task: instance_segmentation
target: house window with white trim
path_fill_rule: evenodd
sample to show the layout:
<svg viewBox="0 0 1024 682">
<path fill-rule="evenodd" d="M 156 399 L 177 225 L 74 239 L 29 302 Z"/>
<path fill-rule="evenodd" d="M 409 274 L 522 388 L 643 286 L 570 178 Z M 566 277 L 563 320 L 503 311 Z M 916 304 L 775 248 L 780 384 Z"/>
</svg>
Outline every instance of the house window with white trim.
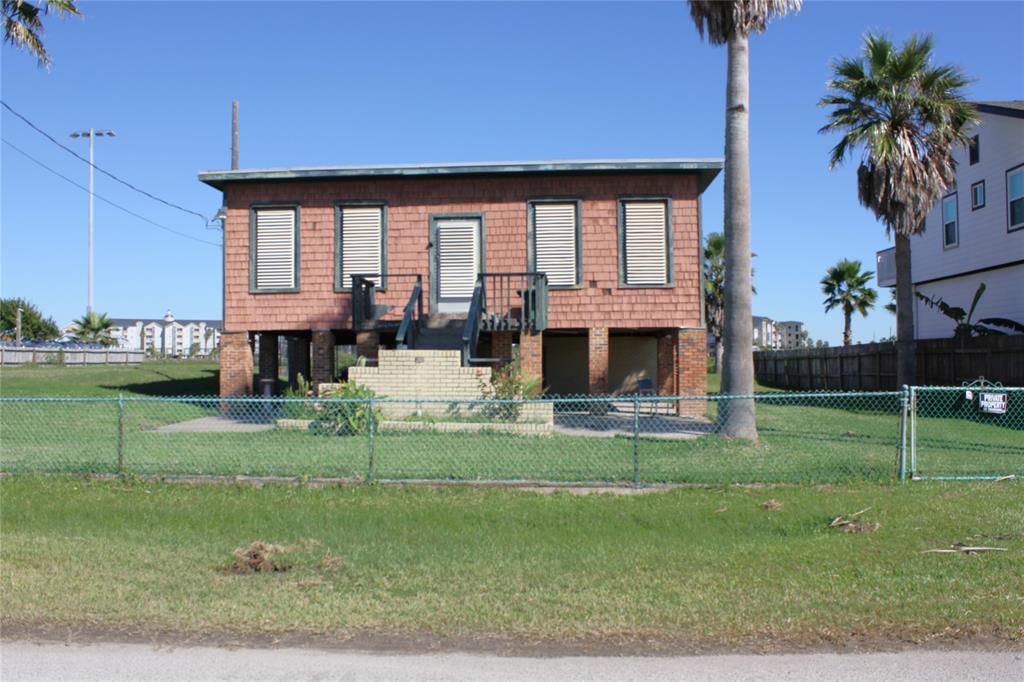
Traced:
<svg viewBox="0 0 1024 682">
<path fill-rule="evenodd" d="M 1019 166 L 1007 172 L 1007 176 L 1008 230 L 1013 231 L 1024 227 L 1024 166 Z"/>
<path fill-rule="evenodd" d="M 666 199 L 624 199 L 620 201 L 619 226 L 620 285 L 630 287 L 655 287 L 671 285 L 670 254 L 670 202 Z"/>
<path fill-rule="evenodd" d="M 972 210 L 976 210 L 985 206 L 986 194 L 985 181 L 983 180 L 971 185 L 971 192 Z"/>
<path fill-rule="evenodd" d="M 250 279 L 251 290 L 255 292 L 291 292 L 298 291 L 298 242 L 299 208 L 293 205 L 256 207 L 252 209 L 250 257 L 251 272 Z"/>
<path fill-rule="evenodd" d="M 386 228 L 386 211 L 383 203 L 342 203 L 337 206 L 336 259 L 336 289 L 352 289 L 352 275 L 373 275 L 369 279 L 380 287 L 385 287 L 384 275 L 386 270 L 385 258 Z"/>
<path fill-rule="evenodd" d="M 945 248 L 957 246 L 959 242 L 957 206 L 957 195 L 954 193 L 942 199 L 943 244 Z"/>
</svg>

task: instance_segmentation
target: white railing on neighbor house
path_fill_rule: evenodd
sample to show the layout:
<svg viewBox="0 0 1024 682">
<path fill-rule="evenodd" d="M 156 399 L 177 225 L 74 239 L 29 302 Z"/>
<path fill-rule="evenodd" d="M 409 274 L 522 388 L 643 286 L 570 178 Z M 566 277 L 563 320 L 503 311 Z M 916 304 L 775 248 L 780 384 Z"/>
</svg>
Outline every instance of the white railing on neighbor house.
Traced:
<svg viewBox="0 0 1024 682">
<path fill-rule="evenodd" d="M 0 347 L 0 365 L 7 366 L 13 366 L 29 364 L 80 365 L 103 364 L 134 364 L 141 363 L 145 358 L 145 352 L 140 350 L 102 349 L 20 348 Z"/>
</svg>

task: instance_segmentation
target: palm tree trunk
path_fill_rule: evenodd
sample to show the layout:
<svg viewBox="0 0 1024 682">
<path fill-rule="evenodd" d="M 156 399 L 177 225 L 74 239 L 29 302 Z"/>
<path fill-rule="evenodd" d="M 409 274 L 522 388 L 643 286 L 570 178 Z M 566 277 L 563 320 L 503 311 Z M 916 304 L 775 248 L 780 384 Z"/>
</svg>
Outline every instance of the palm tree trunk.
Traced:
<svg viewBox="0 0 1024 682">
<path fill-rule="evenodd" d="M 722 392 L 726 394 L 752 395 L 754 377 L 753 354 L 751 244 L 750 227 L 751 217 L 749 171 L 749 85 L 748 42 L 747 36 L 735 35 L 728 42 L 724 206 L 725 266 L 728 274 L 725 295 L 724 343 L 724 361 L 722 377 Z M 720 410 L 722 435 L 757 440 L 754 400 L 723 401 Z"/>
<path fill-rule="evenodd" d="M 850 346 L 852 342 L 851 320 L 852 316 L 852 310 L 848 308 L 844 308 L 844 322 L 843 345 L 846 346 Z"/>
<path fill-rule="evenodd" d="M 714 372 L 717 374 L 722 371 L 724 346 L 720 335 L 715 336 L 715 347 L 714 368 Z"/>
<path fill-rule="evenodd" d="M 916 383 L 916 349 L 914 341 L 914 320 L 913 315 L 914 299 L 911 266 L 911 253 L 910 240 L 908 236 L 897 233 L 895 237 L 895 247 L 897 319 L 897 340 L 896 344 L 897 360 L 897 387 Z"/>
</svg>

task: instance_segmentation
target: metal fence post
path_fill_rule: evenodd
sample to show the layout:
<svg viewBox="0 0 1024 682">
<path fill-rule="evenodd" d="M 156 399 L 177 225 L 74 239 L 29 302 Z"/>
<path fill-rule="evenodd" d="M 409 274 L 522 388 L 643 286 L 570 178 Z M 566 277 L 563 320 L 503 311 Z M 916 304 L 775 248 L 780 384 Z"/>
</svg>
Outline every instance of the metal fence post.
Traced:
<svg viewBox="0 0 1024 682">
<path fill-rule="evenodd" d="M 909 437 L 909 475 L 912 480 L 916 474 L 916 448 L 917 406 L 917 396 L 918 392 L 916 386 L 911 386 L 910 391 L 909 420 L 910 420 Z"/>
<path fill-rule="evenodd" d="M 368 463 L 367 482 L 372 482 L 375 474 L 375 423 L 374 397 L 370 396 L 368 400 Z"/>
<path fill-rule="evenodd" d="M 909 405 L 908 393 L 909 389 L 907 385 L 903 385 L 901 389 L 900 406 L 899 440 L 898 469 L 898 476 L 900 481 L 906 481 L 907 450 L 906 446 L 907 436 L 907 416 Z"/>
<path fill-rule="evenodd" d="M 125 439 L 124 436 L 124 422 L 125 404 L 123 394 L 119 393 L 118 400 L 117 423 L 117 467 L 118 473 L 122 475 L 125 473 L 124 462 Z"/>
<path fill-rule="evenodd" d="M 633 457 L 633 486 L 638 488 L 640 483 L 639 474 L 639 396 L 634 396 L 633 405 L 633 431 L 632 435 Z"/>
</svg>

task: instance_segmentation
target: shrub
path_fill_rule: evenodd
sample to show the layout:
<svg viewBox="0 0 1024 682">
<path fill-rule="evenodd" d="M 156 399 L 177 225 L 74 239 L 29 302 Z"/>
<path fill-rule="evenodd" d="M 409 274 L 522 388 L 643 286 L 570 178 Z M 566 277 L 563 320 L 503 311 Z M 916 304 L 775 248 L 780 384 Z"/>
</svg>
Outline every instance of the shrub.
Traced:
<svg viewBox="0 0 1024 682">
<path fill-rule="evenodd" d="M 376 395 L 371 389 L 347 381 L 334 388 L 322 390 L 321 398 L 331 398 L 343 400 L 338 402 L 333 401 L 317 402 L 314 408 L 317 415 L 310 427 L 311 432 L 322 435 L 358 435 L 367 433 L 371 422 L 376 423 L 380 421 L 382 415 L 378 407 L 371 410 L 369 399 Z"/>
<path fill-rule="evenodd" d="M 291 419 L 313 419 L 317 416 L 314 403 L 306 402 L 292 402 L 287 400 L 282 403 L 282 408 L 281 412 L 283 417 Z M 297 384 L 296 388 L 287 388 L 282 394 L 282 398 L 307 398 L 312 397 L 313 393 L 309 383 L 301 373 L 298 373 L 296 382 Z"/>
<path fill-rule="evenodd" d="M 483 386 L 485 397 L 501 400 L 521 401 L 536 398 L 543 393 L 542 378 L 524 374 L 518 352 L 516 351 L 511 362 L 493 373 L 491 384 Z M 519 402 L 512 403 L 488 404 L 481 411 L 485 416 L 503 421 L 513 422 L 518 420 L 522 407 Z"/>
</svg>

